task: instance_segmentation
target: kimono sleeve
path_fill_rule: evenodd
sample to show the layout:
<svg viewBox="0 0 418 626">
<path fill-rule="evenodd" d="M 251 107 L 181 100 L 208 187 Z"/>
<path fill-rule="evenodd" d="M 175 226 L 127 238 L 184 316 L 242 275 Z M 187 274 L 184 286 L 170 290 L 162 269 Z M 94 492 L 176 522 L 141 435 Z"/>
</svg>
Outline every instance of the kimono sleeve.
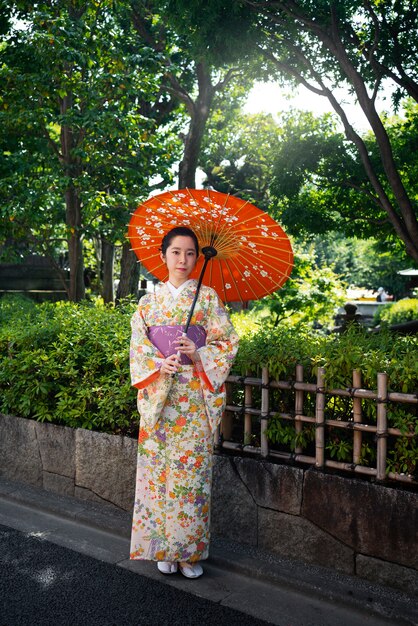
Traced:
<svg viewBox="0 0 418 626">
<path fill-rule="evenodd" d="M 159 373 L 164 357 L 151 342 L 148 338 L 146 325 L 142 315 L 141 307 L 140 305 L 131 320 L 132 333 L 130 351 L 131 384 L 138 389 L 137 400 L 137 406 L 142 426 L 152 428 L 156 425 L 165 403 L 172 384 L 172 377 Z"/>
<path fill-rule="evenodd" d="M 206 345 L 198 350 L 201 360 L 196 365 L 196 369 L 200 378 L 206 413 L 211 431 L 214 432 L 221 421 L 226 402 L 225 381 L 228 375 L 238 348 L 238 336 L 223 305 L 214 291 L 210 298 L 205 327 L 207 332 Z"/>
<path fill-rule="evenodd" d="M 132 331 L 130 349 L 130 361 L 131 381 L 133 386 L 139 389 L 143 388 L 159 377 L 161 365 L 164 357 L 151 342 L 148 337 L 146 325 L 142 315 L 141 304 L 132 317 L 131 324 Z"/>
<path fill-rule="evenodd" d="M 231 322 L 228 314 L 224 306 L 219 299 L 215 292 L 211 290 L 208 309 L 206 315 L 205 324 L 206 334 L 206 345 L 198 350 L 201 362 L 198 372 L 203 382 L 208 386 L 211 391 L 216 393 L 220 391 L 228 375 L 238 349 L 239 338 Z"/>
</svg>

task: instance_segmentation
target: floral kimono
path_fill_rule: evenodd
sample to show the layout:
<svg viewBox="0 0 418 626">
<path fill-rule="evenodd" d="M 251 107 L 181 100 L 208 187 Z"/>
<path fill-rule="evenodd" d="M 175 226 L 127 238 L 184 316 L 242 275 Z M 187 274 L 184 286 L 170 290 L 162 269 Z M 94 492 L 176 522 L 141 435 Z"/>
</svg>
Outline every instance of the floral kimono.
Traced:
<svg viewBox="0 0 418 626">
<path fill-rule="evenodd" d="M 225 391 L 224 384 L 237 350 L 238 338 L 224 307 L 213 290 L 202 285 L 188 333 L 197 346 L 201 361 L 193 364 L 184 354 L 178 372 L 173 376 L 161 374 L 159 370 L 164 358 L 175 351 L 171 346 L 172 340 L 183 332 L 198 283 L 191 279 L 175 298 L 166 283 L 156 294 L 147 294 L 141 300 L 132 320 L 132 335 L 130 356 L 132 384 L 138 389 L 138 407 L 140 418 L 136 490 L 132 530 L 130 558 L 163 561 L 198 561 L 208 557 L 212 466 L 213 433 L 220 422 L 225 405 Z"/>
</svg>

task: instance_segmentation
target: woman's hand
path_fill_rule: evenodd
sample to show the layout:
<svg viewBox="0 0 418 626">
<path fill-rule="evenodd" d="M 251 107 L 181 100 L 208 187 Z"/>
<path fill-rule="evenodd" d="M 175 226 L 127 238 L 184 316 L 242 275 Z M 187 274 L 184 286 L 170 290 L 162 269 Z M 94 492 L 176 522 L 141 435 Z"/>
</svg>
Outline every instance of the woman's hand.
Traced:
<svg viewBox="0 0 418 626">
<path fill-rule="evenodd" d="M 163 360 L 160 370 L 161 373 L 171 375 L 176 373 L 180 364 L 180 360 L 177 354 L 173 354 Z"/>
<path fill-rule="evenodd" d="M 186 336 L 181 336 L 172 343 L 175 343 L 178 351 L 182 354 L 184 354 L 193 361 L 200 361 L 200 357 L 197 351 L 196 345 L 190 338 Z"/>
</svg>

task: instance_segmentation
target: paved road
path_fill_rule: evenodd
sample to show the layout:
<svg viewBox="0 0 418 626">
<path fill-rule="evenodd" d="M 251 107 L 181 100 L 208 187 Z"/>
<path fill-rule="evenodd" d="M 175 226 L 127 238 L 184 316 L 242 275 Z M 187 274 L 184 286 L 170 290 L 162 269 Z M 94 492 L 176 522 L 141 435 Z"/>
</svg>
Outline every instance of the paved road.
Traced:
<svg viewBox="0 0 418 626">
<path fill-rule="evenodd" d="M 33 533 L 24 533 L 0 525 L 0 626 L 115 626 L 151 624 L 178 626 L 205 624 L 227 624 L 231 626 L 266 626 L 267 622 L 193 595 L 111 564 L 103 562 L 51 543 Z"/>
<path fill-rule="evenodd" d="M 197 580 L 188 580 L 180 575 L 162 576 L 152 562 L 128 560 L 130 516 L 100 503 L 83 502 L 72 497 L 55 494 L 0 478 L 0 626 L 133 626 L 144 624 L 152 626 L 247 624 L 272 624 L 279 626 L 418 626 L 418 603 L 415 597 L 333 571 L 279 558 L 250 547 L 217 538 L 212 542 L 211 557 L 204 565 L 205 575 Z"/>
</svg>

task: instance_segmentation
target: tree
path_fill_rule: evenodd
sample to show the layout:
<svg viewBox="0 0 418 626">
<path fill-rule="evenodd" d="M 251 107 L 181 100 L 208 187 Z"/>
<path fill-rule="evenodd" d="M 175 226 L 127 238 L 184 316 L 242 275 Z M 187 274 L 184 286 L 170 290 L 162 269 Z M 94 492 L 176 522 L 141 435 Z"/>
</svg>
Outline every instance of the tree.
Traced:
<svg viewBox="0 0 418 626">
<path fill-rule="evenodd" d="M 385 79 L 395 87 L 394 100 L 395 106 L 405 94 L 418 101 L 418 84 L 415 59 L 418 46 L 418 6 L 414 0 L 385 0 L 323 0 L 314 3 L 309 0 L 235 0 L 231 2 L 216 0 L 210 4 L 211 14 L 209 19 L 205 4 L 200 0 L 189 0 L 189 9 L 183 18 L 192 21 L 199 31 L 199 37 L 210 48 L 213 41 L 220 42 L 228 40 L 226 53 L 231 47 L 236 29 L 229 30 L 233 21 L 239 22 L 240 29 L 239 46 L 245 40 L 260 57 L 260 72 L 266 79 L 277 78 L 303 85 L 314 94 L 327 98 L 342 122 L 346 137 L 356 148 L 372 189 L 371 199 L 378 211 L 384 211 L 392 227 L 413 259 L 418 260 L 418 225 L 416 199 L 408 195 L 403 173 L 395 157 L 392 142 L 384 122 L 378 113 L 376 100 Z M 336 87 L 342 87 L 352 93 L 368 120 L 378 148 L 379 172 L 366 143 L 350 122 L 336 94 Z"/>
<path fill-rule="evenodd" d="M 295 257 L 294 262 L 294 268 L 291 276 L 280 290 L 253 303 L 251 308 L 259 311 L 265 322 L 269 323 L 276 328 L 280 322 L 287 319 L 294 323 L 302 321 L 320 325 L 331 325 L 338 306 L 344 302 L 344 285 L 331 267 L 318 268 L 313 248 L 303 251 L 300 245 L 294 244 Z"/>
<path fill-rule="evenodd" d="M 271 189 L 276 201 L 276 211 L 280 218 L 294 234 L 324 233 L 331 230 L 343 232 L 348 236 L 375 237 L 377 228 L 381 239 L 394 239 L 394 233 L 385 211 L 375 205 L 372 185 L 365 172 L 357 153 L 341 132 L 337 131 L 335 125 L 328 115 L 316 119 L 311 113 L 292 111 L 281 116 L 282 132 L 275 156 Z M 408 108 L 406 119 L 393 118 L 386 120 L 386 128 L 392 144 L 393 153 L 402 172 L 406 189 L 410 197 L 416 197 L 418 192 L 416 181 L 417 168 L 414 155 L 418 146 L 416 130 L 418 110 L 417 105 Z M 383 180 L 384 176 L 379 155 L 379 150 L 374 135 L 368 132 L 361 137 L 367 149 L 376 172 Z M 385 185 L 388 196 L 392 195 L 390 189 Z"/>
<path fill-rule="evenodd" d="M 314 245 L 316 264 L 319 268 L 332 267 L 334 272 L 347 284 L 356 287 L 376 291 L 379 286 L 384 286 L 389 293 L 394 295 L 396 300 L 406 296 L 408 278 L 397 273 L 400 269 L 404 269 L 407 262 L 407 257 L 403 246 L 396 246 L 395 240 L 384 241 L 377 239 L 359 239 L 355 237 L 347 237 L 338 232 L 330 232 L 323 235 L 317 236 L 306 245 L 308 250 Z"/>
<path fill-rule="evenodd" d="M 329 114 L 319 117 L 304 111 L 291 110 L 276 121 L 266 114 L 245 115 L 239 109 L 230 107 L 222 101 L 209 121 L 200 159 L 200 166 L 207 175 L 207 183 L 221 191 L 245 197 L 274 215 L 295 238 L 295 244 L 299 252 L 310 255 L 313 272 L 318 271 L 317 279 L 326 268 L 331 268 L 345 283 L 368 289 L 375 289 L 382 284 L 398 298 L 405 294 L 405 281 L 396 273 L 407 263 L 407 257 L 399 239 L 395 237 L 383 211 L 379 217 L 367 194 L 370 185 L 358 156 L 352 146 L 337 128 L 335 119 Z M 387 124 L 396 149 L 396 155 L 408 180 L 408 193 L 416 195 L 416 123 L 412 105 L 405 121 L 395 117 Z M 290 282 L 288 290 L 281 290 L 275 307 L 284 305 L 289 289 L 295 293 L 295 283 Z M 375 162 L 379 163 L 374 138 L 369 132 L 368 144 Z M 309 287 L 309 296 L 296 303 L 299 307 L 303 302 L 310 308 L 309 300 L 316 290 Z M 379 226 L 379 240 L 373 239 Z M 298 259 L 296 273 L 300 263 Z"/>
<path fill-rule="evenodd" d="M 151 178 L 158 173 L 161 187 L 170 179 L 169 168 L 175 160 L 177 147 L 170 125 L 171 104 L 161 92 L 158 60 L 146 44 L 135 41 L 127 24 L 124 5 L 119 4 L 116 11 L 112 2 L 93 3 L 67 1 L 57 4 L 41 3 L 24 7 L 20 17 L 25 20 L 23 29 L 16 24 L 4 39 L 1 74 L 6 86 L 0 101 L 1 122 L 12 142 L 4 148 L 8 164 L 1 184 L 2 210 L 16 226 L 31 224 L 29 230 L 35 237 L 38 233 L 32 224 L 51 223 L 60 231 L 60 224 L 65 223 L 70 271 L 70 300 L 84 298 L 83 237 L 98 235 L 108 251 L 117 237 L 122 238 L 130 209 L 134 208 L 138 197 L 148 194 Z M 13 174 L 13 163 L 18 165 L 19 179 Z M 166 126 L 159 135 L 155 132 L 161 123 Z"/>
<path fill-rule="evenodd" d="M 146 2 L 131 1 L 133 24 L 141 38 L 159 55 L 165 67 L 165 90 L 182 103 L 189 120 L 187 131 L 182 136 L 184 147 L 183 154 L 179 165 L 178 188 L 196 188 L 196 171 L 205 128 L 217 95 L 223 92 L 240 73 L 238 66 L 227 64 L 219 58 L 207 54 L 206 46 L 202 47 L 192 27 L 178 16 L 177 8 L 168 0 L 153 0 Z"/>
<path fill-rule="evenodd" d="M 270 187 L 274 157 L 277 147 L 278 137 L 281 131 L 271 115 L 261 114 L 248 115 L 238 109 L 239 102 L 233 107 L 227 98 L 223 97 L 211 115 L 202 145 L 202 149 L 199 159 L 199 165 L 206 175 L 205 184 L 213 187 L 219 191 L 248 199 L 262 209 L 267 211 L 271 204 Z"/>
</svg>

